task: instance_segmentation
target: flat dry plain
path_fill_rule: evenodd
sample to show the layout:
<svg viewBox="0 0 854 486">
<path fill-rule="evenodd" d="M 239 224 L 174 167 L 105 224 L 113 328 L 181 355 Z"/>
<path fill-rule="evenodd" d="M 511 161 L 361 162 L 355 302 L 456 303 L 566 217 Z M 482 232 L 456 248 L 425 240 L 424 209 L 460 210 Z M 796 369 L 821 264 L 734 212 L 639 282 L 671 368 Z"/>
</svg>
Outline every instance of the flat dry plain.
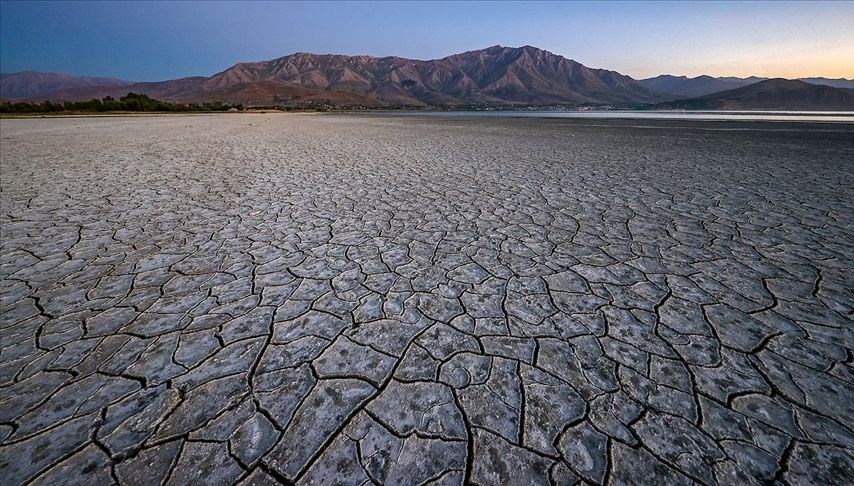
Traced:
<svg viewBox="0 0 854 486">
<path fill-rule="evenodd" d="M 294 482 L 300 484 L 424 483 L 533 484 L 642 484 L 735 483 L 850 484 L 854 481 L 854 192 L 854 125 L 775 123 L 508 119 L 363 115 L 240 115 L 2 120 L 2 358 L 0 417 L 0 476 L 5 484 L 206 484 Z"/>
</svg>

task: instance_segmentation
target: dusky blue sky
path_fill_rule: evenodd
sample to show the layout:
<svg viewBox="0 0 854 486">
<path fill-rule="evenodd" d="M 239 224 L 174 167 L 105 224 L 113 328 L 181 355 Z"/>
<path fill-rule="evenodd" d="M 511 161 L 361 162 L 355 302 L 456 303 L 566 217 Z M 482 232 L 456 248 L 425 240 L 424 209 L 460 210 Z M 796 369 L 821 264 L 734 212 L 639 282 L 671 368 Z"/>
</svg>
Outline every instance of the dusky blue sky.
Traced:
<svg viewBox="0 0 854 486">
<path fill-rule="evenodd" d="M 140 81 L 215 74 L 239 62 L 271 59 L 296 52 L 385 55 L 430 59 L 498 44 L 511 46 L 534 45 L 578 61 L 590 67 L 613 69 L 640 79 L 660 74 L 802 77 L 801 76 L 854 77 L 854 2 L 413 2 L 23 2 L 0 1 L 0 68 L 4 72 L 27 70 L 66 72 L 79 75 L 111 76 Z"/>
</svg>

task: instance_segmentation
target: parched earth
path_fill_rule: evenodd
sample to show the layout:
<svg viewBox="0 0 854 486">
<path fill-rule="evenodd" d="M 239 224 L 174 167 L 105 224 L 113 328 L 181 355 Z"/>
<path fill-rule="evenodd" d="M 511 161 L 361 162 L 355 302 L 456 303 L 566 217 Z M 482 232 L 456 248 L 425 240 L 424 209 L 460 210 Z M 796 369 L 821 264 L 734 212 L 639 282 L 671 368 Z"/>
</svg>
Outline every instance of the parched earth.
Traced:
<svg viewBox="0 0 854 486">
<path fill-rule="evenodd" d="M 497 484 L 716 484 L 851 484 L 854 480 L 854 125 L 597 121 L 384 116 L 378 115 L 242 115 L 2 120 L 2 149 L 2 324 L 0 328 L 0 475 L 4 484 L 266 484 L 458 483 Z"/>
</svg>

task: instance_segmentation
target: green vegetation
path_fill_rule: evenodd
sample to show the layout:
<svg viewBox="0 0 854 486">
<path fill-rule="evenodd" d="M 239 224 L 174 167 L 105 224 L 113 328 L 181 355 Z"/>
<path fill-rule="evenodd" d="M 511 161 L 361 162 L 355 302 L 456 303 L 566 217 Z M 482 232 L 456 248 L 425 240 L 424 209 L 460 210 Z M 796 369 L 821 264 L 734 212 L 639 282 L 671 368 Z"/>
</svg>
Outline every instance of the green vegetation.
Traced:
<svg viewBox="0 0 854 486">
<path fill-rule="evenodd" d="M 69 112 L 112 112 L 116 111 L 129 112 L 206 112 L 227 111 L 231 109 L 243 110 L 243 105 L 230 105 L 219 102 L 197 104 L 193 103 L 187 104 L 167 102 L 151 98 L 143 94 L 129 93 L 117 100 L 109 96 L 102 99 L 93 99 L 88 101 L 70 102 L 56 102 L 46 101 L 38 103 L 34 102 L 0 102 L 0 113 L 46 113 Z"/>
</svg>

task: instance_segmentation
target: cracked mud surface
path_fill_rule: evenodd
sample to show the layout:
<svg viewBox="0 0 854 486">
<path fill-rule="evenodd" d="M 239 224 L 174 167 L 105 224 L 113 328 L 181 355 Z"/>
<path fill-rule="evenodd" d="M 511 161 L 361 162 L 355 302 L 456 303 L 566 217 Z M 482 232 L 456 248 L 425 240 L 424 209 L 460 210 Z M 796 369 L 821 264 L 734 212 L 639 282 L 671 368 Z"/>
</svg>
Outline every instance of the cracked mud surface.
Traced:
<svg viewBox="0 0 854 486">
<path fill-rule="evenodd" d="M 527 484 L 848 483 L 854 482 L 854 388 L 852 307 L 854 303 L 854 127 L 841 125 L 738 124 L 586 121 L 319 115 L 226 115 L 2 121 L 2 314 L 0 362 L 0 474 L 6 483 L 212 484 L 293 482 L 300 484 Z"/>
</svg>

